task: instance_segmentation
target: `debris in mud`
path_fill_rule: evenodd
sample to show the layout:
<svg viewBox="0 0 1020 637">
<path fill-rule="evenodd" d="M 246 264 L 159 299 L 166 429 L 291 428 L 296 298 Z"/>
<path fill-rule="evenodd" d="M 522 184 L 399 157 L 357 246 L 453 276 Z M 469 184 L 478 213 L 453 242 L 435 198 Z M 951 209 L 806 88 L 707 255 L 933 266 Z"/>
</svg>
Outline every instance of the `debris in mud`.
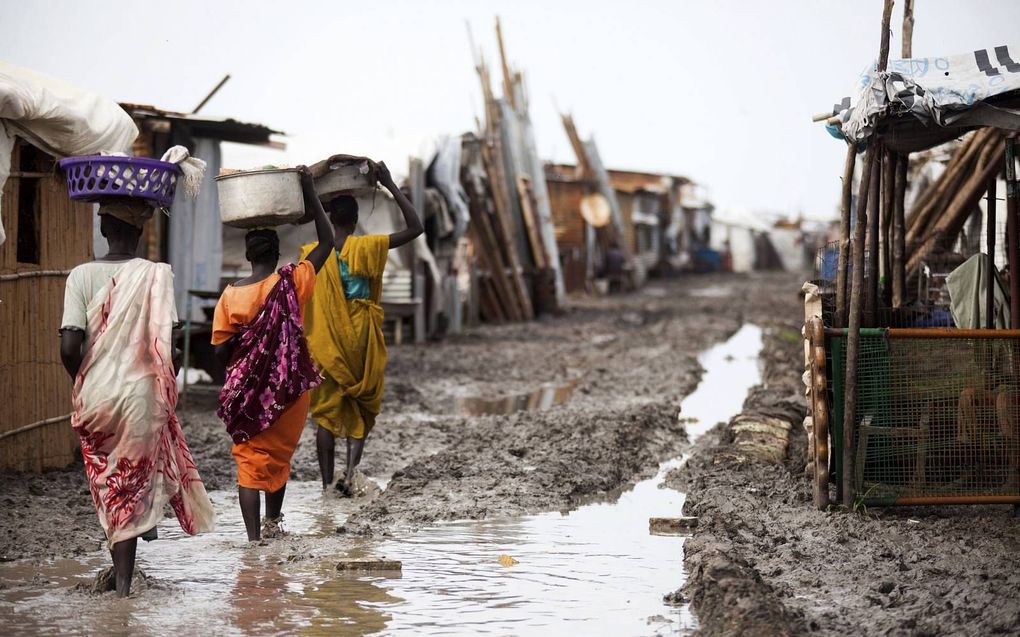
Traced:
<svg viewBox="0 0 1020 637">
<path fill-rule="evenodd" d="M 498 560 L 501 565 L 505 567 L 510 567 L 520 563 L 520 562 L 509 555 L 504 554 L 500 555 Z"/>
<path fill-rule="evenodd" d="M 667 605 L 676 606 L 682 606 L 690 601 L 683 595 L 682 590 L 677 590 L 663 596 L 663 600 Z"/>
<path fill-rule="evenodd" d="M 374 572 L 385 571 L 402 571 L 402 563 L 397 560 L 391 560 L 384 558 L 341 558 L 336 565 L 336 570 L 340 572 L 361 572 L 370 571 Z"/>
<path fill-rule="evenodd" d="M 679 534 L 689 532 L 697 526 L 698 521 L 697 517 L 684 516 L 671 518 L 661 517 L 649 518 L 649 531 L 653 534 Z"/>
</svg>

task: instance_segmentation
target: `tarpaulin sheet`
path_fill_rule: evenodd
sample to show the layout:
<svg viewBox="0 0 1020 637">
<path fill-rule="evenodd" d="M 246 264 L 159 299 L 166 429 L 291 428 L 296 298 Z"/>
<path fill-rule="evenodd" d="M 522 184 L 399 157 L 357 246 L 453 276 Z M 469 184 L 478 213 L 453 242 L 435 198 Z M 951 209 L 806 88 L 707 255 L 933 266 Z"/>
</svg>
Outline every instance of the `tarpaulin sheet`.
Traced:
<svg viewBox="0 0 1020 637">
<path fill-rule="evenodd" d="M 1020 46 L 997 46 L 960 55 L 891 60 L 886 71 L 878 72 L 874 64 L 859 75 L 852 97 L 845 98 L 834 110 L 840 117 L 842 134 L 848 140 L 861 143 L 874 133 L 876 125 L 887 117 L 910 114 L 917 118 L 922 124 L 942 127 L 961 126 L 991 126 L 1020 130 L 1020 111 L 995 106 L 987 102 L 998 96 L 1020 89 Z"/>
</svg>

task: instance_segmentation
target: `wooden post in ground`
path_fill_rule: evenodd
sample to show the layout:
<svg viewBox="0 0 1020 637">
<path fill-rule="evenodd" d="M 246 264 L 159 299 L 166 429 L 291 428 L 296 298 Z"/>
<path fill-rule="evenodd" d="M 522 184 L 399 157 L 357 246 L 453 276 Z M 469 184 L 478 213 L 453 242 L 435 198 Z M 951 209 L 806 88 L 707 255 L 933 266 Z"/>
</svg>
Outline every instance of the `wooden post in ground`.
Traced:
<svg viewBox="0 0 1020 637">
<path fill-rule="evenodd" d="M 881 276 L 879 280 L 881 295 L 881 304 L 887 307 L 891 306 L 892 257 L 893 199 L 896 154 L 887 148 L 883 152 L 883 167 L 881 187 L 881 229 L 880 242 Z"/>
<path fill-rule="evenodd" d="M 853 260 L 851 288 L 850 292 L 846 363 L 844 378 L 844 417 L 842 425 L 843 435 L 841 489 L 843 504 L 851 507 L 855 496 L 854 465 L 854 444 L 856 420 L 856 412 L 857 359 L 859 348 L 859 336 L 861 324 L 861 294 L 864 283 L 865 228 L 867 224 L 869 193 L 877 148 L 873 146 L 867 153 L 862 174 L 858 198 L 858 205 L 853 246 Z"/>
<path fill-rule="evenodd" d="M 906 303 L 905 241 L 905 198 L 907 186 L 907 176 L 909 164 L 909 154 L 896 154 L 893 201 L 892 292 L 892 304 L 894 308 L 901 308 Z"/>
<path fill-rule="evenodd" d="M 847 150 L 847 154 L 843 176 L 840 215 L 839 248 L 836 281 L 836 305 L 835 322 L 837 327 L 845 327 L 847 323 L 847 280 L 850 249 L 852 193 L 852 180 L 856 161 L 857 147 L 855 143 L 849 143 Z"/>
<path fill-rule="evenodd" d="M 996 212 L 997 180 L 999 175 L 995 175 L 988 181 L 988 192 L 986 206 L 986 231 L 987 271 L 986 284 L 985 329 L 994 329 L 994 292 L 996 283 L 995 268 Z"/>
<path fill-rule="evenodd" d="M 855 451 L 857 363 L 861 322 L 861 291 L 864 285 L 864 242 L 871 187 L 875 170 L 876 157 L 881 152 L 877 140 L 873 139 L 866 158 L 858 198 L 858 213 L 855 231 L 853 275 L 850 298 L 844 390 L 844 410 L 842 464 L 842 499 L 845 506 L 852 507 L 855 497 Z M 886 0 L 883 15 L 878 71 L 884 71 L 887 67 L 889 47 L 889 29 L 893 0 Z"/>
<path fill-rule="evenodd" d="M 1005 151 L 1006 208 L 1008 244 L 1007 249 L 1009 262 L 1011 301 L 1011 329 L 1020 329 L 1020 238 L 1018 234 L 1017 202 L 1018 194 L 1018 187 L 1016 169 L 1015 139 L 1011 137 L 1006 140 Z"/>
<path fill-rule="evenodd" d="M 873 139 L 874 165 L 870 174 L 869 195 L 869 200 L 868 204 L 870 213 L 867 231 L 867 249 L 868 253 L 865 304 L 865 314 L 862 324 L 866 327 L 875 327 L 879 304 L 879 278 L 880 198 L 882 175 L 882 160 L 883 150 L 879 142 Z"/>
</svg>

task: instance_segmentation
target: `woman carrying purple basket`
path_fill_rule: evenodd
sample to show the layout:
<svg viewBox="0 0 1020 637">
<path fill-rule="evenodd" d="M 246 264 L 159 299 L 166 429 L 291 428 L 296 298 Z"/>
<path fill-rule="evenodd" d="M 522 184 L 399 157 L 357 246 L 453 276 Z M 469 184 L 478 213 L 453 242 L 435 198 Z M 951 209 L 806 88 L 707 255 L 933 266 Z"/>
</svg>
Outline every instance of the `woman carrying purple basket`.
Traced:
<svg viewBox="0 0 1020 637">
<path fill-rule="evenodd" d="M 331 255 L 333 229 L 315 192 L 310 173 L 302 166 L 301 179 L 305 208 L 312 210 L 320 248 L 312 251 L 299 264 L 289 264 L 278 270 L 279 238 L 273 228 L 256 228 L 246 234 L 246 257 L 252 265 L 252 275 L 225 288 L 215 309 L 212 342 L 220 359 L 227 365 L 227 379 L 221 392 L 219 414 L 233 440 L 232 453 L 237 463 L 239 502 L 249 541 L 281 535 L 282 505 L 290 472 L 290 462 L 304 428 L 309 406 L 308 391 L 320 383 L 321 377 L 309 355 L 304 335 L 302 307 L 312 296 L 316 273 Z M 260 530 L 260 491 L 265 492 L 266 517 Z"/>
</svg>

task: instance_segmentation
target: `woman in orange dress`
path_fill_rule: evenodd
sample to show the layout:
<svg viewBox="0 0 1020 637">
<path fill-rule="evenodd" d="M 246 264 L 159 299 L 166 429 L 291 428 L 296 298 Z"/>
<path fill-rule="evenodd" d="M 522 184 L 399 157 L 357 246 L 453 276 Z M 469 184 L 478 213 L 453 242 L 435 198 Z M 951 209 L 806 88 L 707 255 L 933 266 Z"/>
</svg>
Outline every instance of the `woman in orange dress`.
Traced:
<svg viewBox="0 0 1020 637">
<path fill-rule="evenodd" d="M 331 254 L 333 229 L 315 192 L 310 173 L 302 167 L 302 184 L 306 209 L 312 210 L 321 249 L 311 251 L 300 263 L 287 265 L 277 271 L 279 256 L 279 238 L 272 228 L 255 228 L 246 234 L 246 257 L 252 265 L 252 275 L 226 287 L 215 309 L 212 341 L 218 355 L 227 365 L 227 380 L 220 394 L 221 405 L 217 413 L 224 422 L 233 441 L 232 453 L 237 464 L 239 502 L 249 541 L 281 534 L 282 505 L 290 472 L 290 462 L 304 428 L 309 406 L 309 390 L 321 383 L 321 376 L 310 358 L 305 341 L 301 308 L 312 296 L 316 274 Z M 260 529 L 260 492 L 265 492 L 266 517 Z"/>
</svg>

